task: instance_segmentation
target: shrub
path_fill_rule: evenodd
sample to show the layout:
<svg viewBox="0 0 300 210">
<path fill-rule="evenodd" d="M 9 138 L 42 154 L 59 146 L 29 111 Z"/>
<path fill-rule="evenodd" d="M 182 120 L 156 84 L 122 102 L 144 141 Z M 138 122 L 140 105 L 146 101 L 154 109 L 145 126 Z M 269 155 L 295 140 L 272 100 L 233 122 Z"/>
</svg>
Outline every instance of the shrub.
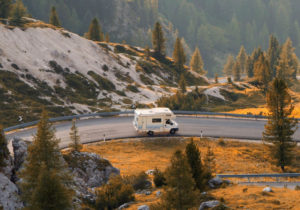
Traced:
<svg viewBox="0 0 300 210">
<path fill-rule="evenodd" d="M 218 145 L 222 146 L 222 147 L 226 146 L 226 142 L 221 138 L 218 140 Z"/>
<path fill-rule="evenodd" d="M 131 185 L 130 184 L 126 184 L 123 179 L 119 176 L 115 176 L 110 179 L 109 183 L 105 185 L 97 192 L 96 209 L 102 210 L 109 209 L 114 209 L 125 203 L 129 202 L 134 200 L 134 191 Z"/>
<path fill-rule="evenodd" d="M 102 67 L 103 70 L 107 72 L 109 69 L 109 68 L 105 63 Z"/>
<path fill-rule="evenodd" d="M 89 75 L 97 82 L 100 88 L 106 90 L 111 91 L 116 89 L 115 85 L 109 80 L 92 71 L 89 71 L 88 74 Z"/>
<path fill-rule="evenodd" d="M 49 60 L 49 65 L 52 69 L 53 70 L 58 74 L 62 74 L 64 71 L 62 67 L 58 64 L 57 63 L 56 61 L 51 60 L 50 62 Z"/>
<path fill-rule="evenodd" d="M 166 185 L 166 178 L 165 178 L 163 173 L 157 169 L 155 169 L 154 174 L 154 178 L 153 180 L 156 187 L 161 187 L 165 185 Z"/>
<path fill-rule="evenodd" d="M 232 81 L 231 77 L 227 77 L 227 81 L 228 83 L 232 83 Z"/>
<path fill-rule="evenodd" d="M 295 190 L 299 191 L 300 190 L 300 186 L 298 184 L 295 188 Z"/>
<path fill-rule="evenodd" d="M 127 87 L 127 91 L 128 90 L 132 92 L 136 93 L 140 92 L 137 87 L 132 85 L 128 85 Z"/>
<path fill-rule="evenodd" d="M 141 190 L 146 189 L 150 187 L 151 187 L 151 183 L 148 179 L 148 175 L 144 172 L 142 172 L 137 175 L 134 175 L 125 177 L 126 183 L 131 184 L 134 190 Z"/>
<path fill-rule="evenodd" d="M 141 81 L 146 85 L 153 85 L 154 83 L 150 78 L 142 74 L 140 76 Z"/>
</svg>

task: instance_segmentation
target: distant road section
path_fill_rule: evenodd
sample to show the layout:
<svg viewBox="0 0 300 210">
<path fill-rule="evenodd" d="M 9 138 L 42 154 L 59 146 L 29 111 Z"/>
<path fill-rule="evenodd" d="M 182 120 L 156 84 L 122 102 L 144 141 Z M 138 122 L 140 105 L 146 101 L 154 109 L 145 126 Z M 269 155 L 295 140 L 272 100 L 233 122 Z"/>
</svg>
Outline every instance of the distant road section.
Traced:
<svg viewBox="0 0 300 210">
<path fill-rule="evenodd" d="M 237 119 L 223 118 L 209 118 L 185 116 L 178 116 L 177 121 L 179 124 L 179 131 L 176 135 L 185 136 L 200 136 L 202 131 L 203 136 L 212 137 L 219 137 L 254 140 L 260 140 L 263 132 L 266 121 L 262 120 Z M 78 120 L 77 125 L 79 130 L 82 143 L 86 143 L 98 141 L 105 139 L 127 138 L 143 136 L 138 134 L 134 129 L 132 124 L 133 116 L 128 117 L 118 117 L 96 118 Z M 66 147 L 70 142 L 69 135 L 71 124 L 71 122 L 63 122 L 53 125 L 56 129 L 56 136 L 61 139 L 60 147 Z M 9 140 L 15 136 L 28 140 L 31 140 L 36 131 L 36 128 L 32 128 L 14 132 L 7 135 Z M 294 136 L 295 140 L 300 141 L 300 131 L 298 129 Z"/>
</svg>

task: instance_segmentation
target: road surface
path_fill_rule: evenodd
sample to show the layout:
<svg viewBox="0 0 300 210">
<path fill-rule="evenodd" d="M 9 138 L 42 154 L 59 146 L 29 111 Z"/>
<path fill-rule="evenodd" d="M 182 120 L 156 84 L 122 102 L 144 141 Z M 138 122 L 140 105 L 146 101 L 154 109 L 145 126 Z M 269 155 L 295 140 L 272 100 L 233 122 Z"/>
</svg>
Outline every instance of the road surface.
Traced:
<svg viewBox="0 0 300 210">
<path fill-rule="evenodd" d="M 237 119 L 223 118 L 209 118 L 185 116 L 178 116 L 177 121 L 179 124 L 179 132 L 176 134 L 183 136 L 200 136 L 202 130 L 203 136 L 212 137 L 222 137 L 239 139 L 260 140 L 263 132 L 266 121 L 262 120 Z M 126 138 L 144 136 L 142 135 L 138 135 L 134 129 L 132 124 L 133 116 L 127 116 L 125 117 L 118 117 L 96 118 L 78 120 L 77 123 L 82 143 L 94 142 L 96 141 L 103 140 L 105 135 L 106 140 L 107 139 Z M 69 135 L 71 124 L 71 122 L 63 122 L 54 125 L 56 132 L 56 136 L 61 139 L 60 147 L 66 147 L 70 142 Z M 36 131 L 36 128 L 31 128 L 14 132 L 7 135 L 8 139 L 15 137 L 19 137 L 27 140 L 31 140 Z M 295 140 L 300 141 L 300 132 L 298 129 L 294 136 Z"/>
</svg>

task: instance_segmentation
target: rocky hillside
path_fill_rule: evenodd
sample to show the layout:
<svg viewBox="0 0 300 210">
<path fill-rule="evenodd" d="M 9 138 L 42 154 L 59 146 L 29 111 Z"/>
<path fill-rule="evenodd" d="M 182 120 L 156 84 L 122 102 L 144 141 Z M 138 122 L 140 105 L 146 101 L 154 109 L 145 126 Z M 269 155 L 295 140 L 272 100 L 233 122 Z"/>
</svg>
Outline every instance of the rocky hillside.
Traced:
<svg viewBox="0 0 300 210">
<path fill-rule="evenodd" d="M 93 42 L 75 34 L 62 29 L 55 28 L 36 20 L 32 20 L 23 28 L 13 28 L 0 24 L 0 94 L 1 124 L 10 125 L 18 123 L 18 116 L 22 116 L 23 121 L 35 120 L 43 105 L 49 110 L 52 116 L 84 113 L 108 110 L 120 110 L 128 108 L 133 104 L 140 105 L 150 105 L 163 95 L 173 94 L 180 74 L 175 71 L 171 60 L 167 58 L 159 61 L 145 53 L 144 49 L 121 44 Z M 196 85 L 207 84 L 206 80 L 191 72 L 187 72 L 186 77 L 190 85 Z"/>
</svg>

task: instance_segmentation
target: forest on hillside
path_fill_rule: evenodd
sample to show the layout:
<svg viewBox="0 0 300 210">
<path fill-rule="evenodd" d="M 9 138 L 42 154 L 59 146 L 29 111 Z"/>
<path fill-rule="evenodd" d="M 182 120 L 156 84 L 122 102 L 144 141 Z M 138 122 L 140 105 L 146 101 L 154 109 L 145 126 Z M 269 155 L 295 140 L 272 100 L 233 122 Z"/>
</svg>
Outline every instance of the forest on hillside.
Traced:
<svg viewBox="0 0 300 210">
<path fill-rule="evenodd" d="M 72 31 L 83 35 L 87 30 L 90 22 L 95 16 L 99 19 L 104 32 L 109 33 L 111 41 L 116 42 L 126 41 L 127 43 L 144 47 L 151 44 L 151 30 L 158 19 L 164 27 L 168 44 L 168 55 L 171 55 L 174 42 L 177 35 L 183 37 L 186 51 L 189 57 L 197 45 L 200 50 L 205 64 L 205 68 L 208 72 L 208 76 L 213 76 L 215 72 L 221 72 L 227 56 L 230 53 L 236 55 L 239 50 L 241 45 L 244 45 L 248 54 L 257 46 L 261 46 L 263 50 L 267 49 L 270 34 L 275 35 L 282 44 L 289 36 L 296 48 L 296 52 L 299 57 L 300 51 L 300 14 L 296 8 L 300 8 L 300 1 L 296 0 L 287 0 L 283 1 L 273 0 L 195 0 L 125 0 L 121 1 L 115 0 L 41 0 L 37 1 L 33 0 L 24 0 L 24 2 L 33 17 L 48 21 L 50 8 L 52 5 L 56 6 L 63 26 Z"/>
</svg>

